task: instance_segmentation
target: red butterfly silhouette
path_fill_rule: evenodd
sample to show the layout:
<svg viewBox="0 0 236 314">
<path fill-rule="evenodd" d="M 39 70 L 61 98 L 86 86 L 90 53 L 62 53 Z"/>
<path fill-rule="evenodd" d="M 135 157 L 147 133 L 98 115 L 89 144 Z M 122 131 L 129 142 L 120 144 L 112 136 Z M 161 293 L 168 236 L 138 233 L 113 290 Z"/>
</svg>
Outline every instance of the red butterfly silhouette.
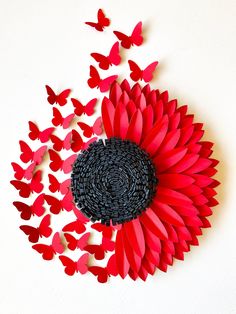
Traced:
<svg viewBox="0 0 236 314">
<path fill-rule="evenodd" d="M 49 166 L 52 171 L 56 172 L 59 170 L 61 170 L 66 174 L 70 173 L 72 169 L 72 166 L 77 157 L 77 155 L 75 154 L 71 155 L 71 156 L 64 160 L 62 160 L 59 154 L 55 151 L 51 149 L 48 150 L 51 162 L 50 162 Z"/>
<path fill-rule="evenodd" d="M 67 193 L 70 187 L 71 181 L 71 179 L 68 179 L 60 183 L 54 175 L 50 174 L 48 174 L 49 182 L 49 189 L 52 193 L 59 192 L 64 195 L 65 194 Z"/>
<path fill-rule="evenodd" d="M 35 140 L 37 139 L 44 143 L 48 141 L 49 141 L 51 135 L 55 129 L 56 128 L 52 127 L 46 129 L 42 131 L 40 131 L 38 127 L 34 122 L 30 121 L 29 122 L 29 129 L 30 131 L 28 135 L 31 140 Z"/>
<path fill-rule="evenodd" d="M 157 61 L 152 63 L 149 65 L 143 70 L 141 70 L 139 66 L 133 61 L 132 60 L 128 60 L 128 61 L 130 68 L 131 71 L 130 76 L 133 81 L 143 80 L 146 82 L 150 82 L 153 78 L 153 73 L 155 70 L 158 64 L 158 62 Z"/>
<path fill-rule="evenodd" d="M 31 247 L 39 253 L 42 254 L 42 258 L 45 260 L 52 260 L 55 254 L 62 254 L 64 251 L 65 250 L 63 244 L 62 244 L 59 232 L 56 232 L 53 237 L 51 245 L 41 244 L 36 244 Z"/>
<path fill-rule="evenodd" d="M 83 225 L 88 222 L 88 219 L 78 210 L 74 207 L 73 210 L 77 218 L 76 220 L 64 226 L 62 230 L 64 232 L 77 232 L 75 233 L 80 234 L 86 231 L 86 227 Z"/>
<path fill-rule="evenodd" d="M 118 274 L 118 272 L 116 264 L 116 257 L 114 253 L 109 259 L 106 267 L 94 266 L 92 266 L 88 267 L 88 271 L 90 271 L 93 275 L 97 276 L 97 278 L 98 282 L 103 283 L 107 282 L 108 279 L 110 275 L 117 276 Z"/>
<path fill-rule="evenodd" d="M 20 228 L 27 236 L 28 234 L 28 240 L 33 243 L 34 243 L 38 242 L 39 238 L 44 237 L 48 238 L 51 234 L 52 233 L 52 229 L 50 227 L 50 216 L 48 213 L 42 220 L 38 228 L 26 225 L 21 225 Z"/>
<path fill-rule="evenodd" d="M 43 185 L 41 182 L 42 176 L 42 172 L 43 171 L 39 170 L 33 175 L 32 181 L 31 179 L 30 183 L 26 183 L 22 181 L 16 180 L 11 180 L 10 183 L 19 191 L 19 195 L 24 198 L 28 198 L 30 195 L 30 194 L 34 192 L 39 193 L 42 191 L 44 186 Z"/>
<path fill-rule="evenodd" d="M 59 138 L 59 137 L 55 135 L 51 135 L 50 139 L 53 144 L 53 149 L 57 151 L 61 151 L 63 149 L 69 150 L 71 147 L 71 142 L 72 132 L 73 131 L 69 132 L 63 140 Z"/>
<path fill-rule="evenodd" d="M 108 56 L 105 56 L 101 54 L 97 53 L 91 53 L 91 56 L 100 64 L 98 64 L 101 69 L 105 70 L 109 69 L 110 66 L 115 65 L 119 65 L 121 61 L 121 57 L 119 53 L 119 42 L 116 42 L 112 47 L 110 51 Z"/>
<path fill-rule="evenodd" d="M 22 153 L 20 156 L 20 160 L 21 158 L 22 162 L 27 163 L 30 161 L 33 161 L 37 165 L 41 163 L 47 149 L 47 146 L 45 145 L 40 147 L 37 151 L 33 152 L 27 143 L 23 141 L 19 141 L 20 147 Z"/>
<path fill-rule="evenodd" d="M 55 107 L 53 107 L 53 115 L 52 124 L 55 126 L 59 126 L 59 125 L 63 127 L 63 129 L 68 129 L 75 115 L 74 113 L 71 114 L 64 118 L 59 110 Z"/>
<path fill-rule="evenodd" d="M 113 75 L 108 77 L 104 79 L 101 79 L 99 74 L 97 70 L 94 66 L 91 65 L 90 68 L 90 77 L 87 82 L 88 82 L 89 87 L 92 89 L 96 87 L 100 89 L 101 92 L 107 92 L 109 89 L 111 84 L 117 79 L 118 75 Z"/>
<path fill-rule="evenodd" d="M 68 233 L 64 233 L 65 238 L 67 242 L 67 248 L 73 251 L 77 248 L 80 248 L 78 249 L 83 250 L 86 245 L 88 245 L 88 240 L 90 236 L 90 232 L 88 232 L 84 234 L 78 239 L 75 238 L 75 237 Z"/>
<path fill-rule="evenodd" d="M 49 209 L 51 213 L 55 214 L 55 215 L 59 214 L 62 210 L 70 211 L 72 210 L 74 206 L 72 202 L 72 197 L 69 195 L 72 193 L 68 192 L 63 198 L 64 199 L 60 200 L 55 197 L 51 195 L 45 195 L 44 198 L 47 203 L 50 207 Z"/>
<path fill-rule="evenodd" d="M 88 270 L 88 265 L 87 267 L 89 256 L 89 254 L 88 253 L 84 253 L 79 259 L 77 262 L 75 262 L 68 257 L 63 255 L 60 255 L 59 257 L 64 267 L 65 265 L 65 273 L 70 276 L 74 275 L 76 273 L 80 272 L 81 274 L 85 274 Z"/>
<path fill-rule="evenodd" d="M 83 122 L 79 122 L 77 123 L 79 127 L 83 130 L 83 135 L 88 138 L 90 138 L 93 134 L 100 135 L 102 134 L 102 130 L 101 125 L 102 125 L 102 121 L 101 117 L 98 117 L 95 121 L 93 125 L 91 126 Z"/>
<path fill-rule="evenodd" d="M 126 35 L 118 31 L 115 31 L 113 32 L 116 36 L 121 42 L 121 46 L 127 49 L 128 49 L 133 45 L 139 46 L 143 43 L 142 30 L 142 22 L 139 22 L 135 27 L 133 30 L 131 35 L 129 36 Z"/>
<path fill-rule="evenodd" d="M 102 244 L 99 245 L 95 244 L 90 244 L 84 247 L 84 250 L 89 252 L 90 254 L 94 254 L 95 259 L 100 260 L 104 259 L 105 255 L 105 252 L 110 251 L 114 251 L 115 245 L 115 243 L 109 239 L 107 238 L 103 238 L 102 240 Z"/>
<path fill-rule="evenodd" d="M 81 102 L 74 98 L 71 98 L 72 103 L 75 109 L 74 108 L 74 112 L 77 116 L 81 116 L 83 114 L 87 114 L 85 115 L 91 116 L 94 112 L 94 108 L 97 102 L 97 98 L 95 98 L 91 100 L 84 106 Z"/>
<path fill-rule="evenodd" d="M 102 10 L 103 9 L 99 9 L 97 13 L 97 20 L 99 21 L 95 22 L 86 22 L 84 23 L 92 27 L 93 27 L 98 31 L 102 32 L 104 29 L 104 28 L 109 26 L 110 25 L 110 21 L 105 15 Z"/>
<path fill-rule="evenodd" d="M 44 206 L 43 208 L 44 200 L 44 194 L 40 194 L 35 200 L 32 205 L 28 205 L 22 202 L 17 201 L 13 202 L 13 204 L 21 214 L 21 218 L 25 220 L 29 220 L 30 219 L 32 215 L 36 215 L 39 217 L 40 217 L 44 214 L 45 210 Z"/>
<path fill-rule="evenodd" d="M 91 229 L 92 228 L 98 231 L 99 232 L 101 232 L 103 237 L 106 238 L 111 239 L 113 234 L 113 228 L 111 226 L 107 226 L 100 223 L 94 223 L 91 225 Z"/>
<path fill-rule="evenodd" d="M 74 206 L 73 211 L 79 221 L 85 224 L 90 221 L 80 210 L 75 207 Z"/>
<path fill-rule="evenodd" d="M 59 106 L 63 106 L 67 103 L 67 99 L 71 91 L 70 89 L 67 89 L 61 92 L 60 94 L 56 95 L 52 88 L 47 85 L 45 85 L 48 96 L 47 100 L 51 105 L 56 104 L 54 103 L 61 105 Z"/>
<path fill-rule="evenodd" d="M 14 177 L 18 180 L 22 180 L 24 178 L 28 180 L 31 180 L 33 175 L 33 172 L 36 166 L 36 163 L 34 162 L 29 165 L 26 169 L 24 169 L 18 164 L 14 162 L 11 163 L 11 164 L 15 172 Z"/>
<path fill-rule="evenodd" d="M 85 150 L 89 147 L 89 145 L 98 139 L 97 137 L 94 137 L 88 140 L 88 141 L 83 143 L 82 149 Z"/>
</svg>

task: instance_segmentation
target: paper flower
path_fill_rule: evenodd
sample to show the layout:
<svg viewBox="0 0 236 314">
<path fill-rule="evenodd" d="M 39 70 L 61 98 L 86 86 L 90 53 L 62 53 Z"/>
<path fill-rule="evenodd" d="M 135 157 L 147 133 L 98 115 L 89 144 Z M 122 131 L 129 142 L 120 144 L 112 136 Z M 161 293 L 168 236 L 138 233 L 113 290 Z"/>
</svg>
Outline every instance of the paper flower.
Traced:
<svg viewBox="0 0 236 314">
<path fill-rule="evenodd" d="M 84 122 L 80 117 L 93 116 L 97 98 L 93 98 L 85 105 L 75 98 L 68 99 L 72 90 L 67 89 L 57 94 L 47 85 L 48 103 L 52 106 L 52 125 L 41 131 L 35 123 L 29 122 L 29 140 L 41 143 L 37 149 L 33 148 L 24 141 L 20 140 L 21 160 L 27 167 L 12 162 L 15 178 L 10 182 L 18 191 L 20 196 L 25 199 L 30 198 L 31 202 L 19 201 L 12 202 L 25 221 L 36 217 L 40 217 L 40 222 L 35 225 L 24 224 L 19 227 L 27 236 L 34 250 L 41 254 L 44 260 L 51 260 L 58 257 L 67 275 L 91 273 L 96 276 L 99 282 L 106 282 L 109 276 L 120 275 L 123 279 L 128 275 L 135 281 L 138 277 L 145 281 L 149 274 L 154 275 L 156 268 L 166 272 L 168 265 L 172 265 L 174 258 L 184 260 L 184 252 L 190 251 L 190 245 L 198 245 L 198 236 L 202 234 L 202 229 L 211 226 L 206 217 L 212 214 L 212 207 L 218 204 L 214 197 L 216 194 L 215 187 L 220 183 L 213 178 L 216 172 L 217 161 L 211 158 L 213 143 L 203 140 L 203 124 L 194 122 L 194 116 L 187 113 L 187 106 L 177 106 L 177 100 L 168 100 L 168 92 L 161 92 L 149 85 L 131 84 L 126 80 L 118 83 L 116 74 L 102 80 L 95 66 L 90 66 L 90 77 L 87 82 L 90 88 L 97 88 L 102 92 L 109 91 L 109 97 L 102 98 L 101 115 L 91 125 Z M 133 61 L 129 60 L 131 80 L 150 82 L 158 62 L 153 62 L 143 70 Z M 138 22 L 130 37 L 116 31 L 114 32 L 124 48 L 128 49 L 133 45 L 139 46 L 143 43 L 142 22 Z M 91 54 L 102 69 L 109 69 L 110 65 L 120 65 L 119 42 L 112 46 L 108 57 L 95 53 Z M 98 23 L 86 23 L 100 32 L 111 23 L 99 9 L 98 16 Z M 59 214 L 63 217 L 64 225 L 52 228 L 51 221 L 56 226 L 56 219 Z M 70 254 L 72 250 L 79 254 L 75 260 Z M 65 116 L 54 104 L 66 110 Z M 102 137 L 102 125 L 104 129 L 106 138 Z M 48 155 L 48 168 L 45 159 Z M 31 199 L 33 193 L 36 197 Z"/>
</svg>

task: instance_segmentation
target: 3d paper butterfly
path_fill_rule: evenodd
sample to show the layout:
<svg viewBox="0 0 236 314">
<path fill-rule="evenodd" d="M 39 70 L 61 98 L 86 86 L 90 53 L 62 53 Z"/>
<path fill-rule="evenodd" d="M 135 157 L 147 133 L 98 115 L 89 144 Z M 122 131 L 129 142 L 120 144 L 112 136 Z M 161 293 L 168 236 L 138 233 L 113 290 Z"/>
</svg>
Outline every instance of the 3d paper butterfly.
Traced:
<svg viewBox="0 0 236 314">
<path fill-rule="evenodd" d="M 102 122 L 101 117 L 98 117 L 95 121 L 93 125 L 91 126 L 83 122 L 79 122 L 77 123 L 79 127 L 83 130 L 83 135 L 88 138 L 90 138 L 93 134 L 100 135 L 102 134 L 102 130 L 101 125 L 102 127 Z"/>
<path fill-rule="evenodd" d="M 71 89 L 67 89 L 61 92 L 60 94 L 56 95 L 52 88 L 47 85 L 45 85 L 48 96 L 47 100 L 51 105 L 56 104 L 60 104 L 58 105 L 63 106 L 67 103 L 67 99 L 71 91 Z"/>
<path fill-rule="evenodd" d="M 22 202 L 17 201 L 13 202 L 13 204 L 21 214 L 21 218 L 25 220 L 29 220 L 31 217 L 32 216 L 36 215 L 39 217 L 40 217 L 44 214 L 45 210 L 44 206 L 43 208 L 44 200 L 44 194 L 40 194 L 35 200 L 32 205 L 28 205 Z"/>
<path fill-rule="evenodd" d="M 33 175 L 34 170 L 36 166 L 36 163 L 34 162 L 29 165 L 26 169 L 24 169 L 18 164 L 14 162 L 11 163 L 11 164 L 15 172 L 14 177 L 18 180 L 22 180 L 24 178 L 28 180 L 31 180 Z"/>
<path fill-rule="evenodd" d="M 108 77 L 104 79 L 101 79 L 99 74 L 97 70 L 94 66 L 91 65 L 90 68 L 90 77 L 87 82 L 88 82 L 89 87 L 93 89 L 94 88 L 96 87 L 100 89 L 101 92 L 107 92 L 109 89 L 111 84 L 117 79 L 118 75 L 113 75 Z"/>
<path fill-rule="evenodd" d="M 83 225 L 85 224 L 90 220 L 84 216 L 79 210 L 74 207 L 73 210 L 77 218 L 76 220 L 66 225 L 62 230 L 64 232 L 77 232 L 75 233 L 79 234 L 83 233 L 86 229 L 87 228 Z"/>
<path fill-rule="evenodd" d="M 30 131 L 28 135 L 31 140 L 35 140 L 37 139 L 44 143 L 48 141 L 49 141 L 50 137 L 53 132 L 55 128 L 53 127 L 48 128 L 42 131 L 40 131 L 38 127 L 34 122 L 30 121 L 29 122 L 29 129 Z"/>
<path fill-rule="evenodd" d="M 68 233 L 64 233 L 64 236 L 67 242 L 67 247 L 68 249 L 73 251 L 77 248 L 80 248 L 78 249 L 83 250 L 85 246 L 89 245 L 88 244 L 88 240 L 90 236 L 90 232 L 88 232 L 84 234 L 78 239 L 77 239 L 72 235 Z"/>
<path fill-rule="evenodd" d="M 27 163 L 30 161 L 36 163 L 36 165 L 41 164 L 43 158 L 46 152 L 47 148 L 47 146 L 45 145 L 40 147 L 37 151 L 33 152 L 27 143 L 23 141 L 19 141 L 20 147 L 22 153 L 20 156 L 20 158 L 22 162 Z"/>
<path fill-rule="evenodd" d="M 59 152 L 60 151 L 63 149 L 69 150 L 71 147 L 71 145 L 72 131 L 68 133 L 63 140 L 59 138 L 59 137 L 55 135 L 51 135 L 50 139 L 53 144 L 53 149 Z"/>
<path fill-rule="evenodd" d="M 102 241 L 102 243 L 98 245 L 99 244 L 90 244 L 84 247 L 84 250 L 88 251 L 89 253 L 94 255 L 95 259 L 100 260 L 104 259 L 105 255 L 105 252 L 109 251 L 113 251 L 115 248 L 115 243 L 109 239 L 107 238 L 103 238 Z"/>
<path fill-rule="evenodd" d="M 65 129 L 69 128 L 70 125 L 73 119 L 75 114 L 73 113 L 64 118 L 59 110 L 55 107 L 53 107 L 53 115 L 52 124 L 55 126 L 62 126 L 64 130 Z"/>
<path fill-rule="evenodd" d="M 85 114 L 89 116 L 93 115 L 94 111 L 94 108 L 97 102 L 97 98 L 95 98 L 89 101 L 86 105 L 82 105 L 82 103 L 76 99 L 75 98 L 71 98 L 72 103 L 74 107 L 74 113 L 78 116 L 82 116 L 80 115 Z"/>
<path fill-rule="evenodd" d="M 60 235 L 59 232 L 56 232 L 53 237 L 52 239 L 52 243 L 51 245 L 41 244 L 36 244 L 31 247 L 39 253 L 42 254 L 42 258 L 45 260 L 52 260 L 55 254 L 62 254 L 64 251 L 64 247 L 61 241 Z"/>
<path fill-rule="evenodd" d="M 133 61 L 132 60 L 128 60 L 129 66 L 131 71 L 130 76 L 133 81 L 144 80 L 145 82 L 149 82 L 151 81 L 153 77 L 153 73 L 155 70 L 158 64 L 158 62 L 157 61 L 152 63 L 149 65 L 143 70 L 141 70 L 139 66 Z"/>
<path fill-rule="evenodd" d="M 107 226 L 103 224 L 99 223 L 94 223 L 91 225 L 91 229 L 92 228 L 98 231 L 99 232 L 101 232 L 103 237 L 106 238 L 110 239 L 112 238 L 113 230 L 111 226 Z"/>
<path fill-rule="evenodd" d="M 48 150 L 49 156 L 51 161 L 49 165 L 50 169 L 55 172 L 60 170 L 64 172 L 66 174 L 70 173 L 72 169 L 72 166 L 77 156 L 78 155 L 74 154 L 67 158 L 65 160 L 61 159 L 60 155 L 55 151 L 51 149 Z"/>
<path fill-rule="evenodd" d="M 119 53 L 119 42 L 116 42 L 112 47 L 110 51 L 108 56 L 105 56 L 99 53 L 91 53 L 91 56 L 97 61 L 100 68 L 104 70 L 110 69 L 109 68 L 110 66 L 115 65 L 119 65 L 121 61 L 121 57 Z"/>
<path fill-rule="evenodd" d="M 118 31 L 115 31 L 113 32 L 116 36 L 121 42 L 121 46 L 127 49 L 128 49 L 133 45 L 139 46 L 143 43 L 142 30 L 142 22 L 139 22 L 135 27 L 130 36 L 128 36 Z"/>
<path fill-rule="evenodd" d="M 97 276 L 97 278 L 98 282 L 103 283 L 107 282 L 108 279 L 110 275 L 115 276 L 119 275 L 118 274 L 116 263 L 116 256 L 113 254 L 109 259 L 106 267 L 94 266 L 92 266 L 88 267 L 88 271 L 90 271 L 93 275 Z"/>
<path fill-rule="evenodd" d="M 68 257 L 63 255 L 60 255 L 59 257 L 64 267 L 65 265 L 65 273 L 70 276 L 74 275 L 76 273 L 80 272 L 81 274 L 85 274 L 88 270 L 88 265 L 87 267 L 89 256 L 89 254 L 88 253 L 84 253 L 79 259 L 77 262 L 75 262 Z"/>
<path fill-rule="evenodd" d="M 98 31 L 102 32 L 104 29 L 104 28 L 109 26 L 110 25 L 110 21 L 105 15 L 101 9 L 99 9 L 97 15 L 97 20 L 99 21 L 95 22 L 86 22 L 84 23 L 92 27 L 93 27 Z"/>
<path fill-rule="evenodd" d="M 49 195 L 45 195 L 44 198 L 47 203 L 50 207 L 49 206 L 49 211 L 53 214 L 57 215 L 63 210 L 70 211 L 72 210 L 74 206 L 72 202 L 72 199 L 69 194 L 71 193 L 69 191 L 63 198 L 62 200 L 57 199 L 55 196 Z"/>
<path fill-rule="evenodd" d="M 50 216 L 48 213 L 42 220 L 38 228 L 33 227 L 28 225 L 21 225 L 20 228 L 28 237 L 28 240 L 33 243 L 34 243 L 38 242 L 39 238 L 44 237 L 48 238 L 51 234 L 52 233 L 52 229 L 50 227 Z"/>
<path fill-rule="evenodd" d="M 49 189 L 52 193 L 59 192 L 64 195 L 67 194 L 68 191 L 70 187 L 71 181 L 71 179 L 68 179 L 60 183 L 54 175 L 50 174 L 48 174 L 49 182 Z"/>
</svg>

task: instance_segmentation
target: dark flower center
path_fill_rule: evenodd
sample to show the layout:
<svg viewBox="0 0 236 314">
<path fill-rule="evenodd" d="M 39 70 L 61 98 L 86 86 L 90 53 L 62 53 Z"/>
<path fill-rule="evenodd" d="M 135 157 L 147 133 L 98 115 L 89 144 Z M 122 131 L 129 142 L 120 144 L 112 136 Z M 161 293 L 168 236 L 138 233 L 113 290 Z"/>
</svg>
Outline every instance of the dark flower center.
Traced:
<svg viewBox="0 0 236 314">
<path fill-rule="evenodd" d="M 93 221 L 102 221 L 100 222 L 107 225 L 114 224 L 119 224 L 134 219 L 144 211 L 149 205 L 152 199 L 156 189 L 157 179 L 155 173 L 155 169 L 147 153 L 141 149 L 138 145 L 128 140 L 123 140 L 119 138 L 111 138 L 104 141 L 100 140 L 91 144 L 88 149 L 79 154 L 73 166 L 71 187 L 73 196 L 76 204 L 85 215 Z"/>
</svg>

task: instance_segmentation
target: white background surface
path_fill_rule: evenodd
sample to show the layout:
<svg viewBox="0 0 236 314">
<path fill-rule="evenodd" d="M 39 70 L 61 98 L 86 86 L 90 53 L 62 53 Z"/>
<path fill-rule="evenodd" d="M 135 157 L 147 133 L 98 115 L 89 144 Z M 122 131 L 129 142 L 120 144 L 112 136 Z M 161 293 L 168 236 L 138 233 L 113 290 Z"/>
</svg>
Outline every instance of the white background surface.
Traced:
<svg viewBox="0 0 236 314">
<path fill-rule="evenodd" d="M 64 1 L 0 0 L 0 64 L 1 146 L 0 232 L 1 240 L 0 277 L 0 314 L 55 314 L 100 313 L 107 314 L 140 313 L 225 314 L 236 313 L 236 165 L 236 112 L 235 93 L 236 65 L 235 61 L 236 51 L 235 39 L 236 31 L 236 2 L 232 0 L 177 0 L 114 1 L 70 0 Z M 189 103 L 191 112 L 196 113 L 196 121 L 205 122 L 207 138 L 216 142 L 214 157 L 221 160 L 218 178 L 222 181 L 218 198 L 220 202 L 210 220 L 214 228 L 206 230 L 200 240 L 200 245 L 187 254 L 184 262 L 177 261 L 167 274 L 159 272 L 144 283 L 140 280 L 134 282 L 130 279 L 123 280 L 115 278 L 105 285 L 98 284 L 93 276 L 75 276 L 71 278 L 65 275 L 56 263 L 46 263 L 32 250 L 24 235 L 18 228 L 20 222 L 19 215 L 11 203 L 17 196 L 9 181 L 12 177 L 10 162 L 16 159 L 19 154 L 18 140 L 27 136 L 27 120 L 35 120 L 47 127 L 50 107 L 46 105 L 44 88 L 45 82 L 58 90 L 69 87 L 80 93 L 82 100 L 87 100 L 90 92 L 85 83 L 88 74 L 89 52 L 96 51 L 105 53 L 114 41 L 111 29 L 119 29 L 128 33 L 139 20 L 144 21 L 146 41 L 142 48 L 130 50 L 130 55 L 143 66 L 157 58 L 160 62 L 158 74 L 153 84 L 162 90 L 168 89 L 172 98 L 178 97 L 180 104 Z M 82 23 L 86 20 L 94 20 L 99 7 L 103 8 L 112 21 L 112 25 L 105 35 L 91 30 Z"/>
</svg>

